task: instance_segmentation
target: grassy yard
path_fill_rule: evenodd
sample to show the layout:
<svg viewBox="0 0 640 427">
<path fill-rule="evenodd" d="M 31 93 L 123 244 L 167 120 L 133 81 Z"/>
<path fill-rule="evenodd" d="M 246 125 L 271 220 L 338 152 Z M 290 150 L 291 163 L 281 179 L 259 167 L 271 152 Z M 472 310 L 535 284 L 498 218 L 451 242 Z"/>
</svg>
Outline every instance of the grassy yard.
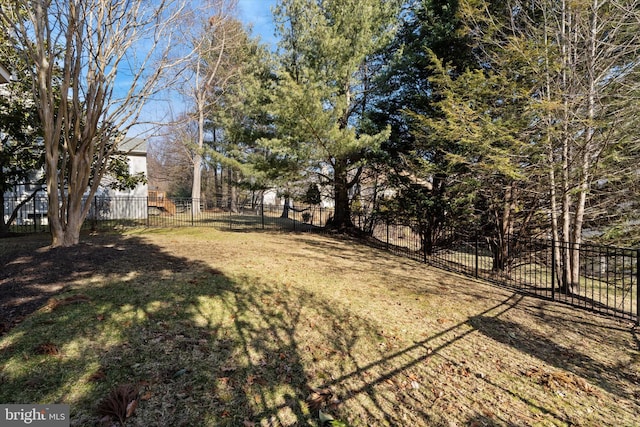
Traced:
<svg viewBox="0 0 640 427">
<path fill-rule="evenodd" d="M 637 426 L 640 422 L 640 337 L 631 325 L 546 301 L 522 296 L 346 240 L 317 235 L 216 231 L 207 227 L 86 236 L 80 248 L 50 250 L 44 237 L 0 239 L 0 258 L 7 267 L 21 267 L 20 284 L 44 292 L 48 285 L 58 293 L 0 337 L 0 403 L 66 403 L 71 405 L 72 425 L 118 425 L 118 414 L 127 426 L 267 426 L 320 425 L 320 418 L 334 417 L 334 425 L 371 426 Z M 0 273 L 0 291 L 16 277 Z"/>
</svg>

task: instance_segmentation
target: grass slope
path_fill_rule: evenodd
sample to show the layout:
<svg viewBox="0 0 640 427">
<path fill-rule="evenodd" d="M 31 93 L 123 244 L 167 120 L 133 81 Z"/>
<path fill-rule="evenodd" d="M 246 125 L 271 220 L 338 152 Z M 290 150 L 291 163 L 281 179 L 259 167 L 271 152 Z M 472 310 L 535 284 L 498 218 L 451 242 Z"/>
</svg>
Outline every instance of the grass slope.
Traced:
<svg viewBox="0 0 640 427">
<path fill-rule="evenodd" d="M 124 426 L 268 426 L 319 425 L 320 411 L 350 425 L 455 426 L 635 426 L 640 412 L 640 348 L 637 332 L 629 325 L 545 301 L 525 297 L 347 241 L 307 234 L 237 233 L 203 229 L 177 229 L 86 237 L 85 248 L 56 253 L 48 269 L 69 264 L 74 274 L 65 274 L 63 291 L 0 338 L 0 403 L 70 403 L 73 425 L 110 425 L 118 419 L 99 416 L 98 409 L 115 387 L 130 383 L 135 395 L 127 400 L 129 415 Z M 4 239 L 0 251 L 6 262 L 37 266 L 49 248 L 12 257 L 10 248 L 46 245 L 46 241 Z M 23 286 L 42 286 L 43 278 L 36 275 Z M 56 282 L 49 270 L 46 281 Z"/>
</svg>

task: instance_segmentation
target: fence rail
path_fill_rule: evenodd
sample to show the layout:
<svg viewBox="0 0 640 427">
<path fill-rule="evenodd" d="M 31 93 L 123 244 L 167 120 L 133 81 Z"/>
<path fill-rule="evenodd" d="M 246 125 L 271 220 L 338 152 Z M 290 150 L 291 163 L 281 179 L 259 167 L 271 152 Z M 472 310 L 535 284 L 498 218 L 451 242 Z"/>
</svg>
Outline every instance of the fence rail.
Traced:
<svg viewBox="0 0 640 427">
<path fill-rule="evenodd" d="M 106 230 L 121 227 L 159 227 L 210 226 L 231 229 L 274 229 L 300 231 L 324 227 L 333 214 L 333 209 L 316 206 L 289 207 L 287 214 L 283 217 L 284 207 L 279 205 L 218 203 L 214 204 L 188 198 L 172 198 L 159 204 L 158 200 L 145 197 L 93 197 L 89 213 L 83 225 L 83 229 Z M 21 233 L 40 232 L 48 232 L 47 210 L 48 202 L 46 197 L 42 196 L 33 199 L 20 208 L 16 219 L 9 227 L 8 231 Z M 19 199 L 5 199 L 5 222 L 12 210 L 20 203 Z"/>
<path fill-rule="evenodd" d="M 396 254 L 414 259 L 433 266 L 487 281 L 531 295 L 564 303 L 591 311 L 633 321 L 640 324 L 640 296 L 638 284 L 640 280 L 640 249 L 621 248 L 583 243 L 577 248 L 567 243 L 519 236 L 506 237 L 506 255 L 501 269 L 495 267 L 495 256 L 491 246 L 491 240 L 485 236 L 471 235 L 454 230 L 446 230 L 430 251 L 410 224 L 383 223 L 376 227 L 373 234 L 380 246 Z M 572 248 L 579 252 L 579 281 L 571 290 L 563 289 L 560 278 L 566 266 L 564 254 Z M 562 256 L 556 258 L 556 252 Z"/>
<path fill-rule="evenodd" d="M 506 241 L 506 252 L 500 266 L 496 268 L 496 257 L 488 237 L 471 235 L 454 230 L 446 230 L 431 246 L 426 244 L 412 225 L 383 222 L 373 226 L 369 243 L 398 255 L 410 258 L 440 268 L 459 273 L 542 298 L 561 302 L 591 311 L 633 321 L 640 324 L 640 296 L 638 284 L 640 280 L 640 249 L 635 249 L 583 244 L 579 248 L 579 281 L 570 292 L 558 285 L 558 279 L 565 267 L 563 254 L 572 249 L 567 243 L 523 237 L 509 237 Z M 91 209 L 84 225 L 85 229 L 100 230 L 128 227 L 167 227 L 198 226 L 237 230 L 251 230 L 322 231 L 333 214 L 332 209 L 317 207 L 290 208 L 283 216 L 285 208 L 279 205 L 245 204 L 210 205 L 203 201 L 188 199 L 170 199 L 171 205 L 146 198 L 118 198 L 96 197 L 91 202 Z M 23 205 L 9 231 L 25 233 L 49 231 L 46 215 L 47 200 L 42 196 Z M 5 218 L 20 200 L 5 200 Z"/>
</svg>

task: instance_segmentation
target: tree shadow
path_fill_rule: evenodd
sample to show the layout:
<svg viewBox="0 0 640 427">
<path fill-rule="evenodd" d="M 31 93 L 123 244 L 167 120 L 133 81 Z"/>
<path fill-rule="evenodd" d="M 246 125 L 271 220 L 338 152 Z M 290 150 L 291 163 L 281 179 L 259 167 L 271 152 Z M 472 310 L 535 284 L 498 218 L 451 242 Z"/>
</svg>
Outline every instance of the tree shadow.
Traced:
<svg viewBox="0 0 640 427">
<path fill-rule="evenodd" d="M 135 261 L 145 256 L 145 252 L 130 256 L 131 249 L 139 244 L 135 241 L 125 243 L 120 234 L 84 235 L 81 244 L 67 248 L 50 248 L 47 244 L 51 238 L 47 235 L 32 235 L 19 238 L 5 239 L 0 243 L 7 247 L 0 251 L 0 325 L 4 326 L 0 331 L 0 335 L 5 332 L 42 306 L 52 297 L 66 289 L 75 281 L 82 280 L 97 274 L 108 277 L 129 271 L 136 271 Z M 152 259 L 159 266 L 166 267 L 175 262 L 170 256 L 163 257 L 151 251 Z M 16 250 L 7 250 L 13 246 Z"/>
<path fill-rule="evenodd" d="M 637 374 L 626 370 L 621 366 L 607 365 L 580 351 L 572 345 L 565 346 L 536 331 L 518 323 L 492 316 L 477 315 L 470 318 L 470 324 L 481 333 L 497 341 L 510 346 L 517 350 L 533 356 L 542 361 L 557 368 L 570 372 L 600 387 L 605 390 L 622 398 L 634 400 L 634 397 L 629 386 L 639 380 Z M 510 331 L 517 331 L 517 333 L 510 333 Z"/>
<path fill-rule="evenodd" d="M 72 425 L 97 425 L 101 421 L 95 410 L 111 389 L 120 384 L 134 384 L 139 390 L 138 408 L 125 425 L 163 425 L 186 426 L 318 425 L 319 409 L 340 419 L 356 420 L 364 425 L 448 425 L 448 408 L 464 397 L 471 405 L 457 420 L 467 420 L 466 425 L 517 425 L 477 409 L 484 400 L 457 394 L 455 384 L 442 385 L 442 371 L 451 370 L 465 383 L 483 384 L 497 392 L 525 400 L 503 383 L 464 370 L 457 353 L 474 336 L 485 336 L 540 358 L 547 357 L 518 334 L 515 344 L 508 332 L 522 329 L 518 323 L 497 319 L 516 307 L 535 312 L 536 308 L 521 295 L 501 293 L 487 295 L 487 289 L 464 288 L 464 297 L 482 301 L 485 308 L 459 322 L 435 323 L 426 336 L 406 346 L 388 331 L 383 319 L 366 318 L 320 294 L 269 278 L 268 271 L 225 276 L 219 268 L 226 258 L 213 254 L 204 262 L 197 252 L 208 249 L 193 243 L 193 255 L 175 256 L 170 236 L 161 247 L 137 236 L 103 235 L 74 250 L 57 252 L 58 258 L 44 250 L 6 258 L 17 266 L 48 265 L 44 272 L 34 268 L 19 280 L 35 294 L 40 285 L 62 284 L 62 293 L 34 312 L 0 339 L 0 403 L 70 403 L 72 410 Z M 297 236 L 317 257 L 336 252 L 332 242 Z M 578 369 L 583 362 L 605 370 L 596 361 L 569 348 L 578 359 L 554 366 Z M 569 421 L 543 401 L 524 403 L 561 421 Z M 338 254 L 354 262 L 371 253 L 369 248 L 350 248 Z M 524 333 L 545 346 L 556 345 L 546 337 L 524 328 Z M 420 292 L 445 292 L 441 281 Z M 44 344 L 52 344 L 59 353 L 47 355 Z M 606 376 L 610 388 L 615 391 L 615 380 Z M 443 396 L 439 388 L 444 386 L 452 396 Z M 562 315 L 545 309 L 549 315 Z"/>
<path fill-rule="evenodd" d="M 126 425 L 241 425 L 255 418 L 257 411 L 264 418 L 290 417 L 301 425 L 314 417 L 302 412 L 300 401 L 309 391 L 294 336 L 296 316 L 286 304 L 278 309 L 287 312 L 286 318 L 261 307 L 270 291 L 255 283 L 238 284 L 206 263 L 175 256 L 137 237 L 105 235 L 72 248 L 25 250 L 4 257 L 3 284 L 19 290 L 12 298 L 5 294 L 5 304 L 24 317 L 23 323 L 7 331 L 0 344 L 1 382 L 0 402 L 58 402 L 71 404 L 73 425 L 96 425 L 100 423 L 96 411 L 99 403 L 114 386 L 126 383 L 134 384 L 141 392 L 136 415 Z M 282 403 L 273 397 L 280 393 L 286 397 Z"/>
<path fill-rule="evenodd" d="M 326 360 L 336 366 L 350 354 L 359 336 L 372 334 L 372 326 L 310 293 L 296 290 L 252 276 L 228 277 L 210 263 L 174 255 L 167 249 L 149 243 L 139 236 L 96 235 L 77 247 L 52 249 L 33 247 L 4 256 L 3 284 L 23 289 L 21 293 L 5 300 L 24 318 L 0 338 L 0 403 L 67 403 L 71 405 L 72 425 L 99 425 L 101 421 L 97 410 L 109 391 L 122 384 L 133 384 L 139 391 L 135 415 L 127 420 L 126 425 L 221 425 L 317 425 L 318 410 L 337 404 L 338 394 L 327 399 L 309 403 L 308 398 L 321 383 L 336 372 L 330 367 L 310 368 L 314 360 Z M 306 336 L 312 336 L 313 347 L 307 344 Z"/>
</svg>

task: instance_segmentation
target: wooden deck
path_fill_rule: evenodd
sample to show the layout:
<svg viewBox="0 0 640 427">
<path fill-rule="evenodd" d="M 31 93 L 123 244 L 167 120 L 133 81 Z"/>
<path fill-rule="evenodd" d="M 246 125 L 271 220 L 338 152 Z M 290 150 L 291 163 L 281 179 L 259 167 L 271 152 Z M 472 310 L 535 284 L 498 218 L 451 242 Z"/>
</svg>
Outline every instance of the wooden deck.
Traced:
<svg viewBox="0 0 640 427">
<path fill-rule="evenodd" d="M 160 191 L 153 191 L 149 190 L 148 193 L 148 207 L 154 207 L 162 210 L 174 216 L 176 212 L 176 206 L 170 199 L 166 197 L 165 193 Z"/>
</svg>

